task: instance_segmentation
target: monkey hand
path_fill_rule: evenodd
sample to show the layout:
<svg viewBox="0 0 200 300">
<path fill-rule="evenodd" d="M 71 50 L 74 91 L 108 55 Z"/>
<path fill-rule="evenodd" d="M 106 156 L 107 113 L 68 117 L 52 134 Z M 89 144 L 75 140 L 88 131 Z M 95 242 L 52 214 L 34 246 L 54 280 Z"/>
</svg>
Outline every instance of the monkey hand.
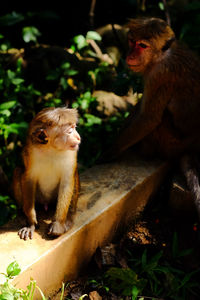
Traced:
<svg viewBox="0 0 200 300">
<path fill-rule="evenodd" d="M 72 223 L 70 221 L 70 225 L 69 222 L 62 224 L 58 221 L 55 221 L 51 223 L 49 229 L 48 235 L 55 236 L 59 236 L 66 232 L 71 227 Z"/>
<path fill-rule="evenodd" d="M 21 228 L 18 232 L 18 234 L 21 240 L 22 239 L 27 240 L 28 238 L 32 239 L 33 238 L 33 234 L 35 230 L 35 225 L 30 225 L 32 226 L 26 227 Z"/>
</svg>

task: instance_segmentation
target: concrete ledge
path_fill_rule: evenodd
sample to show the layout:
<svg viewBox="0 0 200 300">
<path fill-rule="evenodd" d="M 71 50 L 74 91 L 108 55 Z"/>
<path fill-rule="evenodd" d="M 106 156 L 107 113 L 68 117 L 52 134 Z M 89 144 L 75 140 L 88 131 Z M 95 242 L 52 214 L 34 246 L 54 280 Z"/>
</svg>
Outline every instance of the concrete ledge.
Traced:
<svg viewBox="0 0 200 300">
<path fill-rule="evenodd" d="M 24 241 L 19 239 L 17 232 L 20 227 L 21 220 L 19 219 L 6 225 L 1 229 L 0 242 L 1 247 L 0 256 L 0 272 L 5 272 L 6 268 L 12 261 L 17 260 L 22 270 L 20 275 L 14 279 L 14 283 L 19 287 L 24 288 L 28 285 L 30 278 L 35 279 L 45 295 L 50 295 L 60 288 L 62 281 L 69 280 L 75 278 L 83 267 L 88 263 L 96 248 L 112 240 L 118 229 L 143 210 L 150 197 L 155 191 L 163 179 L 168 169 L 168 165 L 159 161 L 145 161 L 129 155 L 117 162 L 95 166 L 81 174 L 81 193 L 74 225 L 65 235 L 53 240 L 49 240 L 45 234 L 49 220 L 43 216 L 39 217 L 40 226 L 39 230 L 35 232 L 33 240 Z M 0 277 L 0 282 L 2 282 L 3 277 Z M 38 295 L 36 299 L 40 299 Z"/>
</svg>

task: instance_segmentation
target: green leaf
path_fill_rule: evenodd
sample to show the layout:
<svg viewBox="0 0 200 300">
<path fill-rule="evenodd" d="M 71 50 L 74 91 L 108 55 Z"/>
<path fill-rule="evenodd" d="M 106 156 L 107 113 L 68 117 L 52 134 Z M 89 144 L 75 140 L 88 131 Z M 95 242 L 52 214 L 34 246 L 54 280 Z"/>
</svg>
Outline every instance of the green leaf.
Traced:
<svg viewBox="0 0 200 300">
<path fill-rule="evenodd" d="M 4 293 L 0 295 L 0 300 L 15 300 L 16 299 L 12 292 L 8 292 L 10 291 L 6 292 L 2 292 Z"/>
<path fill-rule="evenodd" d="M 88 91 L 84 93 L 83 96 L 84 99 L 90 100 L 91 96 L 91 92 L 89 91 Z"/>
<path fill-rule="evenodd" d="M 36 287 L 39 291 L 42 298 L 42 300 L 47 300 L 47 299 L 44 295 L 41 289 L 37 286 Z"/>
<path fill-rule="evenodd" d="M 132 291 L 132 300 L 136 300 L 139 293 L 139 289 L 135 286 L 133 286 Z"/>
<path fill-rule="evenodd" d="M 0 48 L 1 48 L 2 51 L 7 51 L 8 49 L 8 45 L 6 44 L 1 44 Z"/>
<path fill-rule="evenodd" d="M 73 76 L 79 73 L 78 72 L 77 70 L 67 70 L 66 75 L 71 76 Z"/>
<path fill-rule="evenodd" d="M 16 101 L 7 101 L 9 102 L 5 102 L 1 104 L 0 105 L 0 110 L 6 110 L 12 108 L 16 103 Z"/>
<path fill-rule="evenodd" d="M 81 102 L 81 108 L 84 110 L 86 110 L 89 106 L 88 100 L 87 99 L 83 99 Z"/>
<path fill-rule="evenodd" d="M 28 124 L 25 122 L 22 122 L 18 123 L 12 123 L 8 125 L 6 123 L 4 126 L 6 132 L 6 136 L 7 136 L 11 133 L 21 134 L 20 133 L 20 129 L 26 129 L 28 128 Z"/>
<path fill-rule="evenodd" d="M 62 77 L 60 79 L 60 83 L 64 90 L 66 90 L 68 86 L 68 84 L 66 78 Z"/>
<path fill-rule="evenodd" d="M 20 78 L 15 78 L 10 81 L 15 85 L 18 85 L 22 83 L 23 81 L 24 83 L 24 79 Z"/>
<path fill-rule="evenodd" d="M 7 202 L 5 201 L 9 199 L 9 196 L 6 196 L 0 195 L 0 202 Z"/>
<path fill-rule="evenodd" d="M 80 105 L 76 102 L 75 102 L 73 103 L 72 104 L 72 108 L 78 108 L 79 106 Z"/>
<path fill-rule="evenodd" d="M 177 232 L 174 232 L 173 237 L 172 248 L 172 252 L 173 258 L 176 258 L 177 257 L 179 252 L 178 241 L 178 237 Z"/>
<path fill-rule="evenodd" d="M 94 31 L 88 31 L 86 37 L 86 39 L 98 40 L 99 41 L 102 39 L 100 35 L 98 35 L 100 34 Z"/>
<path fill-rule="evenodd" d="M 145 249 L 142 255 L 142 268 L 144 269 L 146 265 L 147 261 L 147 250 Z"/>
<path fill-rule="evenodd" d="M 8 71 L 7 69 L 7 74 L 9 79 L 11 80 L 15 78 L 16 75 L 15 72 L 14 72 L 9 69 Z"/>
<path fill-rule="evenodd" d="M 159 2 L 158 5 L 160 9 L 160 10 L 164 11 L 165 9 L 164 4 L 161 2 Z"/>
<path fill-rule="evenodd" d="M 68 62 L 64 63 L 61 65 L 62 70 L 63 69 L 69 69 L 70 67 L 70 63 Z"/>
<path fill-rule="evenodd" d="M 84 36 L 82 35 L 78 35 L 74 37 L 73 40 L 77 46 L 77 47 L 79 50 L 83 48 L 88 45 Z"/>
<path fill-rule="evenodd" d="M 22 30 L 22 34 L 23 40 L 27 43 L 31 42 L 29 41 L 37 42 L 37 37 L 41 35 L 41 34 L 37 28 L 33 26 L 29 27 L 24 27 Z"/>
<path fill-rule="evenodd" d="M 12 277 L 18 275 L 21 271 L 21 270 L 17 262 L 15 261 L 11 263 L 7 268 L 7 273 L 8 277 Z"/>
<path fill-rule="evenodd" d="M 78 299 L 81 300 L 82 300 L 89 295 L 85 294 L 83 295 Z"/>
<path fill-rule="evenodd" d="M 51 73 L 46 76 L 46 80 L 57 80 L 59 76 L 58 72 L 56 71 L 51 71 L 53 72 L 49 72 Z"/>
<path fill-rule="evenodd" d="M 6 26 L 10 26 L 15 24 L 24 20 L 24 18 L 23 14 L 17 13 L 14 11 L 13 12 L 5 15 L 1 17 L 0 18 L 0 25 Z"/>
<path fill-rule="evenodd" d="M 4 115 L 8 117 L 12 114 L 11 113 L 9 110 L 0 110 L 0 114 Z"/>
<path fill-rule="evenodd" d="M 94 124 L 100 125 L 102 122 L 101 118 L 95 116 L 90 114 L 85 114 L 84 116 L 87 120 L 87 124 L 85 125 L 89 126 L 92 126 Z"/>
</svg>

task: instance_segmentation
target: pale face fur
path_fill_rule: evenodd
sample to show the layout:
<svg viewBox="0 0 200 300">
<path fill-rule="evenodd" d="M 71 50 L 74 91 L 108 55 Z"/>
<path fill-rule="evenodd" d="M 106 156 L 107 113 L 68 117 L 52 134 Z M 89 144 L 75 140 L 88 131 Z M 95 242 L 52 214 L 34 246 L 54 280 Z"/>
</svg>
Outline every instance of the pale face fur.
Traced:
<svg viewBox="0 0 200 300">
<path fill-rule="evenodd" d="M 59 151 L 74 150 L 78 150 L 78 147 L 80 143 L 80 137 L 77 131 L 76 130 L 76 124 L 69 124 L 71 125 L 66 124 L 68 125 L 63 125 L 59 127 L 47 128 L 46 133 L 47 131 L 47 135 L 48 147 L 52 147 Z"/>
</svg>

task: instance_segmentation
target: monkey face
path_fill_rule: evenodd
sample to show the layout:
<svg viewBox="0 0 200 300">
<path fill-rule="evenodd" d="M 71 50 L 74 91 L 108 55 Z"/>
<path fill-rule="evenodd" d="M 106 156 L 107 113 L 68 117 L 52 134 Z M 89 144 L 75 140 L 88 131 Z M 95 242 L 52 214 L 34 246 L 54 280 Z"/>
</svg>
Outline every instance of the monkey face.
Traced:
<svg viewBox="0 0 200 300">
<path fill-rule="evenodd" d="M 130 69 L 134 71 L 135 72 L 144 73 L 146 69 L 150 62 L 152 62 L 152 51 L 150 43 L 149 44 L 146 40 L 142 40 L 134 41 L 130 39 L 129 40 L 129 53 L 126 59 L 126 62 Z"/>
<path fill-rule="evenodd" d="M 70 150 L 77 151 L 79 147 L 80 141 L 81 141 L 80 136 L 76 130 L 76 124 L 72 124 L 70 125 L 65 125 L 61 127 L 57 128 L 52 136 L 54 135 L 54 138 L 51 139 L 51 145 L 55 148 L 60 151 Z"/>
</svg>

